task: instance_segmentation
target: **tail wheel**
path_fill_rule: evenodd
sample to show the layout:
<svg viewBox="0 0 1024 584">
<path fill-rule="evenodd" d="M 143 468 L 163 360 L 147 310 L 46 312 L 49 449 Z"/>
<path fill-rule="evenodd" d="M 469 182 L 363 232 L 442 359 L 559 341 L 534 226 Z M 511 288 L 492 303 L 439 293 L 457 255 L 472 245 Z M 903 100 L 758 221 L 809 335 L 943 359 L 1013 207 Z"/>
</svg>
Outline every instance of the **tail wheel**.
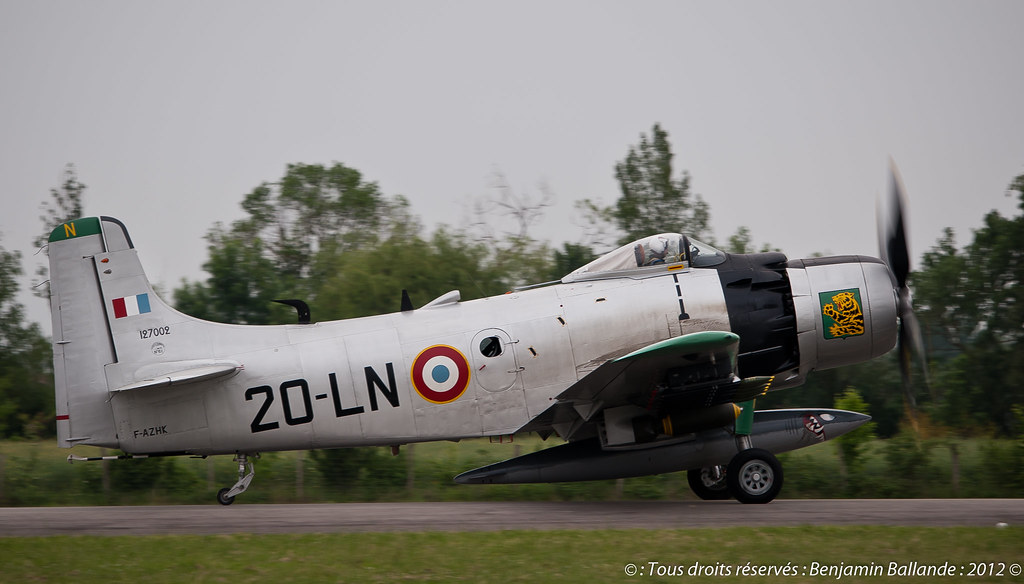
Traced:
<svg viewBox="0 0 1024 584">
<path fill-rule="evenodd" d="M 227 494 L 231 489 L 226 487 L 220 490 L 217 495 L 217 499 L 220 504 L 225 505 L 229 505 L 233 503 L 236 497 L 232 496 L 227 496 Z"/>
<path fill-rule="evenodd" d="M 762 504 L 772 501 L 779 493 L 783 484 L 783 472 L 781 464 L 773 454 L 765 450 L 755 448 L 741 451 L 729 463 L 726 475 L 728 490 L 741 503 Z"/>
<path fill-rule="evenodd" d="M 719 478 L 715 478 L 711 468 L 692 469 L 687 472 L 687 477 L 690 488 L 700 499 L 707 500 L 725 500 L 731 497 L 726 478 L 726 469 L 720 466 Z"/>
</svg>

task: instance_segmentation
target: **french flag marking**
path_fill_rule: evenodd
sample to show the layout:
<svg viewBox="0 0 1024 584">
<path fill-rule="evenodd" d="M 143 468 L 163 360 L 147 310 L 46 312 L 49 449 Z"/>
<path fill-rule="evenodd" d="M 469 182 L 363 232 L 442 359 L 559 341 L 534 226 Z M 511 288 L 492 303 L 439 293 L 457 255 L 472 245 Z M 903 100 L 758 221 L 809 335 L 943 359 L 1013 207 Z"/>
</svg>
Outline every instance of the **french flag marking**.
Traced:
<svg viewBox="0 0 1024 584">
<path fill-rule="evenodd" d="M 149 303 L 148 293 L 144 293 L 136 295 L 112 299 L 112 305 L 115 318 L 117 319 L 151 312 L 150 301 Z"/>
</svg>

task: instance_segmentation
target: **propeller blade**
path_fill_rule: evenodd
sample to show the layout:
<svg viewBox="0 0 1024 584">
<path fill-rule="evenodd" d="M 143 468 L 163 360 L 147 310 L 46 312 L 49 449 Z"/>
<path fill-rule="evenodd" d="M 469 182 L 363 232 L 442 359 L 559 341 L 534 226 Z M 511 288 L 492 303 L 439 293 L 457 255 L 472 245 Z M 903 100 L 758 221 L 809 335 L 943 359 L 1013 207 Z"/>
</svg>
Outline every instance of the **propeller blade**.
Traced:
<svg viewBox="0 0 1024 584">
<path fill-rule="evenodd" d="M 880 207 L 878 215 L 880 247 L 881 259 L 888 265 L 896 280 L 898 288 L 904 288 L 910 271 L 910 258 L 905 225 L 905 197 L 903 184 L 894 162 L 890 161 L 890 187 L 887 199 Z"/>
<path fill-rule="evenodd" d="M 909 288 L 903 288 L 900 292 L 900 300 L 901 338 L 897 340 L 902 344 L 909 347 L 908 351 L 913 355 L 917 355 L 921 360 L 925 384 L 930 385 L 923 335 L 919 320 L 913 310 L 911 297 Z"/>
<path fill-rule="evenodd" d="M 912 295 L 907 283 L 910 272 L 910 255 L 906 228 L 905 191 L 902 180 L 894 162 L 890 159 L 890 172 L 889 191 L 886 200 L 879 205 L 877 213 L 879 244 L 881 258 L 889 268 L 895 281 L 895 293 L 897 297 L 897 309 L 900 325 L 897 341 L 897 351 L 906 406 L 911 424 L 917 433 L 916 409 L 917 405 L 911 377 L 911 367 L 914 355 L 919 356 L 924 372 L 925 382 L 930 388 L 922 333 L 920 325 L 913 311 Z"/>
<path fill-rule="evenodd" d="M 897 342 L 897 350 L 903 389 L 908 403 L 912 409 L 917 407 L 911 376 L 911 366 L 914 353 L 921 354 L 918 349 L 918 345 L 915 341 L 915 333 L 920 334 L 916 318 L 912 313 L 902 315 Z"/>
</svg>

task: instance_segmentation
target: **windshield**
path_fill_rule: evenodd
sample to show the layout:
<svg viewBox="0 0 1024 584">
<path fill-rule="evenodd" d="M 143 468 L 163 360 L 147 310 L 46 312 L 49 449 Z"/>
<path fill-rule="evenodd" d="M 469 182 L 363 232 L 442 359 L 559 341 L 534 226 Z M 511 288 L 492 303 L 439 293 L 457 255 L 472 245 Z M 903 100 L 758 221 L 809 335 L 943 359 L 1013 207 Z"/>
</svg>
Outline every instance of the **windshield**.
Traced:
<svg viewBox="0 0 1024 584">
<path fill-rule="evenodd" d="M 662 233 L 637 240 L 604 255 L 567 275 L 563 282 L 644 272 L 657 273 L 666 270 L 683 269 L 689 267 L 709 267 L 724 262 L 726 258 L 724 253 L 711 246 L 677 233 Z"/>
<path fill-rule="evenodd" d="M 720 264 L 726 260 L 726 254 L 714 247 L 691 238 L 688 238 L 690 249 L 692 267 L 710 267 Z"/>
</svg>

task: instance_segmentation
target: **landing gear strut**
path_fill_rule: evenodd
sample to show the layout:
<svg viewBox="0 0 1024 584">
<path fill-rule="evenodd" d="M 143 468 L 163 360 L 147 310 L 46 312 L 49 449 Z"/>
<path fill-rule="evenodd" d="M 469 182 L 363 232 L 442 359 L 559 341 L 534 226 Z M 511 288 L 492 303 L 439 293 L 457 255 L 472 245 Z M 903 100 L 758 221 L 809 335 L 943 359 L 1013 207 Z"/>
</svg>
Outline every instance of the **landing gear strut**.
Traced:
<svg viewBox="0 0 1024 584">
<path fill-rule="evenodd" d="M 248 459 L 248 455 L 243 453 L 238 453 L 233 460 L 238 463 L 238 481 L 231 487 L 222 488 L 217 495 L 217 501 L 223 505 L 229 505 L 234 502 L 235 497 L 246 490 L 254 477 L 254 470 L 253 463 Z"/>
<path fill-rule="evenodd" d="M 726 479 L 726 468 L 723 464 L 718 466 L 696 469 L 692 469 L 687 472 L 687 477 L 690 488 L 698 497 L 704 500 L 725 500 L 731 498 Z"/>
<path fill-rule="evenodd" d="M 751 439 L 755 401 L 751 400 L 740 404 L 741 410 L 735 421 L 735 439 L 738 452 L 730 461 L 725 471 L 725 482 L 729 494 L 741 503 L 754 504 L 763 504 L 772 501 L 779 493 L 783 485 L 783 467 L 774 454 L 764 449 L 754 448 Z"/>
</svg>

